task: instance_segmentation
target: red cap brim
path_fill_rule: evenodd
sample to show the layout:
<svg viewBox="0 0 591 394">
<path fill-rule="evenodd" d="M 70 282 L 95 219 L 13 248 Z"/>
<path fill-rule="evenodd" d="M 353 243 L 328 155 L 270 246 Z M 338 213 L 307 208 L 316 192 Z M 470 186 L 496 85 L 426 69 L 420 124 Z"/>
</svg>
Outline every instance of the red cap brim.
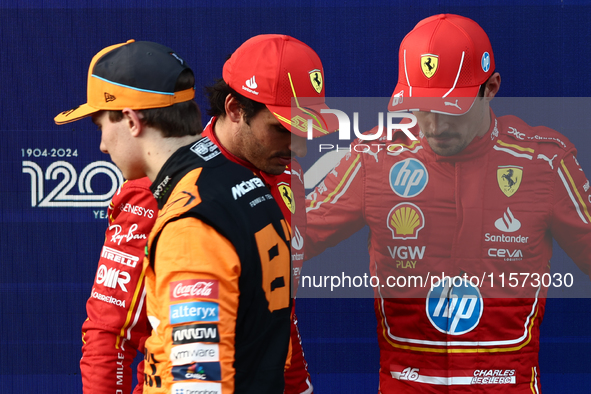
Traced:
<svg viewBox="0 0 591 394">
<path fill-rule="evenodd" d="M 473 104 L 478 93 L 480 86 L 464 87 L 451 90 L 446 88 L 427 88 L 415 87 L 409 88 L 407 85 L 399 83 L 396 87 L 388 106 L 389 111 L 423 111 L 440 113 L 450 115 L 462 115 L 469 111 Z"/>
<path fill-rule="evenodd" d="M 312 137 L 315 138 L 327 135 L 338 130 L 338 120 L 335 115 L 321 113 L 321 109 L 330 109 L 323 101 L 319 102 L 318 98 L 313 98 L 313 104 L 305 98 L 298 98 L 298 104 L 291 107 L 278 106 L 272 105 L 266 105 L 272 114 L 281 122 L 283 126 L 290 130 L 293 134 L 307 138 L 308 133 L 307 128 L 308 119 L 311 119 L 313 128 Z"/>
</svg>

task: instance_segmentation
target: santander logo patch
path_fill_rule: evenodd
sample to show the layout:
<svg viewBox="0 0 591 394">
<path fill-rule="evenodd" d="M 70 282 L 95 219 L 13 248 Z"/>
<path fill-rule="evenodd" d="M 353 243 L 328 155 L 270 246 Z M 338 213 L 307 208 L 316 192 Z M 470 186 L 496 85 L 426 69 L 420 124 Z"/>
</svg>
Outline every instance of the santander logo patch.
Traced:
<svg viewBox="0 0 591 394">
<path fill-rule="evenodd" d="M 506 212 L 504 213 L 502 218 L 497 219 L 495 222 L 495 227 L 499 230 L 505 232 L 514 232 L 520 229 L 521 225 L 520 221 L 514 217 L 509 207 L 508 207 Z"/>
<path fill-rule="evenodd" d="M 198 298 L 213 299 L 218 299 L 219 293 L 219 284 L 217 280 L 195 279 L 189 279 L 187 280 L 171 282 L 170 285 L 170 297 L 171 301 L 175 301 Z"/>
<path fill-rule="evenodd" d="M 295 234 L 293 238 L 292 239 L 292 247 L 296 250 L 301 250 L 303 246 L 304 242 L 304 240 L 297 227 L 296 225 L 295 227 Z"/>
<path fill-rule="evenodd" d="M 247 87 L 249 87 L 251 89 L 256 89 L 258 86 L 257 82 L 256 84 L 255 76 L 252 77 L 252 78 L 246 81 L 245 82 Z"/>
</svg>

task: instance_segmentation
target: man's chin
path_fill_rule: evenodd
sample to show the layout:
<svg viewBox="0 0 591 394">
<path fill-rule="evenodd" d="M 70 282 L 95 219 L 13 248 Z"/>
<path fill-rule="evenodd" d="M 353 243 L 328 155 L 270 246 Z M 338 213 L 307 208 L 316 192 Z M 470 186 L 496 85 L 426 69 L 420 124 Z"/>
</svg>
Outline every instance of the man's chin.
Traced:
<svg viewBox="0 0 591 394">
<path fill-rule="evenodd" d="M 274 157 L 265 163 L 265 167 L 263 171 L 273 175 L 279 175 L 284 172 L 287 167 L 291 162 L 291 157 L 289 160 L 278 157 Z"/>
<path fill-rule="evenodd" d="M 279 175 L 283 173 L 285 171 L 286 167 L 281 165 L 269 165 L 264 171 L 272 175 Z"/>
<path fill-rule="evenodd" d="M 430 147 L 433 152 L 441 156 L 452 156 L 460 152 L 463 148 L 453 144 L 449 142 L 440 142 L 434 141 L 427 139 Z"/>
</svg>

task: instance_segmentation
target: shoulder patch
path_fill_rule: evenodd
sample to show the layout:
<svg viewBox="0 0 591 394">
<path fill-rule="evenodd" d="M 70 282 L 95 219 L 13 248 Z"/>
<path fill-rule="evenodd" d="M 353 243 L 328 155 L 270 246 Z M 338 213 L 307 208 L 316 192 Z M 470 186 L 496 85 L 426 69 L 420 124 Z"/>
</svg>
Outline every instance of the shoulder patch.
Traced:
<svg viewBox="0 0 591 394">
<path fill-rule="evenodd" d="M 179 216 L 193 207 L 201 203 L 202 199 L 196 184 L 202 172 L 203 168 L 196 168 L 183 177 L 179 183 L 175 187 L 167 202 L 159 212 L 158 219 L 163 218 L 165 221 L 171 218 Z"/>
<path fill-rule="evenodd" d="M 222 153 L 217 146 L 207 137 L 203 137 L 196 142 L 191 146 L 190 150 L 205 161 L 208 161 Z"/>
<path fill-rule="evenodd" d="M 545 126 L 540 126 L 532 127 L 530 126 L 520 119 L 514 116 L 505 116 L 498 119 L 502 120 L 501 125 L 499 129 L 501 136 L 506 136 L 515 141 L 522 141 L 526 143 L 532 142 L 535 143 L 550 143 L 559 147 L 563 150 L 568 150 L 572 147 L 572 143 L 564 136 L 558 132 Z"/>
</svg>

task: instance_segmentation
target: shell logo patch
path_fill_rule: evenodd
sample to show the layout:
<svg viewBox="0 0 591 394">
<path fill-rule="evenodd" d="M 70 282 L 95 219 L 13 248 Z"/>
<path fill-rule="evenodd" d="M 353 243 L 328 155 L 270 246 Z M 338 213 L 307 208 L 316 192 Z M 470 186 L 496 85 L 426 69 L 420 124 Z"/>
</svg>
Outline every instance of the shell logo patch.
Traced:
<svg viewBox="0 0 591 394">
<path fill-rule="evenodd" d="M 392 231 L 392 235 L 393 239 L 417 239 L 419 231 L 424 228 L 425 222 L 424 216 L 419 207 L 411 203 L 399 203 L 388 213 L 387 224 L 388 228 Z"/>
<path fill-rule="evenodd" d="M 321 70 L 317 69 L 315 69 L 309 72 L 309 74 L 310 80 L 313 87 L 318 94 L 322 93 L 323 83 L 323 79 Z"/>
<path fill-rule="evenodd" d="M 497 170 L 497 178 L 498 184 L 501 190 L 507 197 L 511 197 L 512 195 L 516 193 L 520 186 L 522 180 L 523 174 L 523 167 L 515 166 L 499 166 Z"/>
<path fill-rule="evenodd" d="M 296 209 L 295 205 L 295 201 L 293 193 L 289 185 L 284 183 L 281 183 L 277 185 L 281 196 L 284 202 L 292 214 L 294 214 Z"/>
<path fill-rule="evenodd" d="M 434 75 L 438 68 L 438 56 L 436 55 L 430 54 L 426 54 L 421 56 L 421 68 L 423 72 L 423 73 L 427 78 L 431 78 Z"/>
</svg>

